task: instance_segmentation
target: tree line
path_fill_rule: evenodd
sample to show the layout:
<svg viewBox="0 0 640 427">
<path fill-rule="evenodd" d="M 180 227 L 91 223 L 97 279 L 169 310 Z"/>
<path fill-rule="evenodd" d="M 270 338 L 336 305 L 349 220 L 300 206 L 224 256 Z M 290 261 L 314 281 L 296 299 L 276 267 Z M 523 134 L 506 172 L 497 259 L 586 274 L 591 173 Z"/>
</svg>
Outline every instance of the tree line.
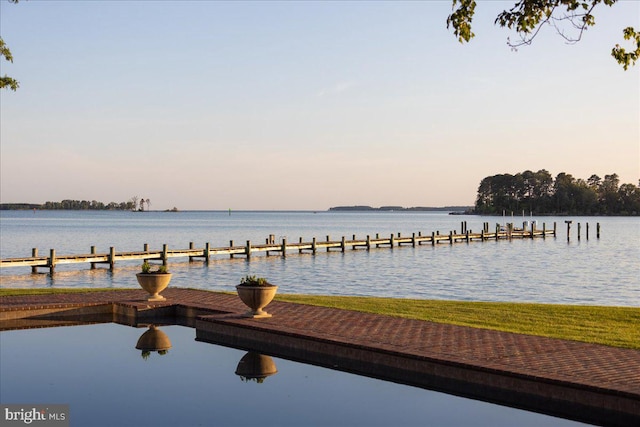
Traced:
<svg viewBox="0 0 640 427">
<path fill-rule="evenodd" d="M 474 212 L 478 214 L 499 214 L 524 211 L 532 214 L 581 215 L 640 215 L 640 179 L 637 186 L 630 183 L 620 184 L 619 176 L 614 173 L 601 178 L 597 175 L 592 175 L 586 180 L 561 172 L 554 179 L 548 171 L 543 169 L 535 172 L 529 170 L 514 174 L 501 174 L 485 177 L 479 184 Z"/>
<path fill-rule="evenodd" d="M 135 196 L 125 202 L 113 202 L 105 203 L 94 200 L 90 201 L 86 200 L 70 200 L 68 199 L 56 202 L 48 201 L 43 204 L 13 203 L 5 203 L 0 205 L 0 210 L 20 210 L 29 209 L 52 210 L 97 210 L 144 211 L 146 206 L 147 211 L 150 207 L 150 200 Z"/>
<path fill-rule="evenodd" d="M 40 209 L 47 210 L 135 210 L 137 206 L 132 201 L 122 202 L 113 202 L 105 203 L 93 200 L 92 201 L 82 200 L 61 200 L 63 201 L 56 202 L 48 201 L 41 205 Z"/>
</svg>

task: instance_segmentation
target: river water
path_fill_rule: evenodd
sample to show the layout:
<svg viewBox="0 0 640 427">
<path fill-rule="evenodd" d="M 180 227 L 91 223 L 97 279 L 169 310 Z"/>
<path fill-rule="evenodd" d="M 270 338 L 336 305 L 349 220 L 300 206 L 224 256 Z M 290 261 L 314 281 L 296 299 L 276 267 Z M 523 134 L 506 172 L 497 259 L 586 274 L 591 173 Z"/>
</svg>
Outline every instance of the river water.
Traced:
<svg viewBox="0 0 640 427">
<path fill-rule="evenodd" d="M 169 266 L 174 276 L 170 286 L 231 291 L 245 274 L 264 276 L 281 287 L 278 292 L 335 295 L 364 295 L 407 298 L 632 306 L 640 306 L 640 217 L 493 217 L 458 215 L 435 212 L 334 212 L 232 211 L 150 212 L 72 211 L 1 211 L 0 216 L 0 257 L 5 258 L 30 256 L 32 248 L 38 248 L 40 255 L 47 255 L 52 247 L 58 255 L 88 253 L 91 246 L 96 246 L 97 253 L 107 253 L 112 246 L 118 251 L 140 251 L 147 242 L 151 250 L 161 250 L 163 243 L 174 249 L 186 249 L 191 241 L 201 249 L 207 241 L 214 247 L 228 246 L 231 239 L 237 245 L 264 243 L 269 235 L 295 243 L 301 236 L 304 241 L 318 240 L 373 236 L 387 237 L 391 234 L 403 234 L 460 231 L 463 220 L 470 231 L 481 231 L 484 222 L 489 222 L 491 231 L 497 223 L 514 222 L 518 227 L 524 221 L 536 220 L 540 229 L 544 222 L 549 230 L 557 223 L 557 237 L 448 244 L 410 246 L 311 254 L 288 253 L 287 257 L 256 255 L 248 263 L 244 258 L 212 257 L 208 267 L 201 261 L 170 259 Z M 52 278 L 44 268 L 32 275 L 30 267 L 0 269 L 0 287 L 138 287 L 134 274 L 139 271 L 139 261 L 117 263 L 113 273 L 103 266 L 91 271 L 88 265 L 58 266 Z M 565 220 L 573 221 L 568 242 Z M 600 238 L 595 237 L 598 222 L 601 230 Z M 580 239 L 576 236 L 579 222 L 582 230 Z M 589 238 L 585 235 L 589 223 Z"/>
</svg>

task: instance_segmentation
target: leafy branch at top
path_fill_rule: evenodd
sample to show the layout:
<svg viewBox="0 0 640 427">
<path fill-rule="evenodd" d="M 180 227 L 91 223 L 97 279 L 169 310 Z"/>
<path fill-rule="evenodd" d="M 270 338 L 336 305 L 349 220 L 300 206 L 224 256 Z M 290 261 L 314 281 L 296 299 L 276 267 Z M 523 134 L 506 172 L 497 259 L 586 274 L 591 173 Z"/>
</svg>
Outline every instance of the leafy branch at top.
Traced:
<svg viewBox="0 0 640 427">
<path fill-rule="evenodd" d="M 14 91 L 18 90 L 19 82 L 5 74 L 4 76 L 0 77 L 0 89 L 7 88 L 7 87 Z M 3 39 L 0 36 L 0 56 L 6 58 L 4 59 L 10 62 L 13 62 L 13 57 L 9 49 L 6 45 Z"/>
<path fill-rule="evenodd" d="M 551 25 L 567 43 L 574 44 L 581 40 L 583 33 L 590 27 L 595 26 L 595 17 L 592 11 L 599 5 L 613 6 L 619 0 L 519 0 L 510 10 L 505 10 L 498 15 L 493 23 L 517 32 L 519 40 L 513 41 L 508 37 L 507 44 L 514 50 L 523 45 L 530 45 L 545 25 Z M 461 43 L 468 42 L 476 35 L 472 32 L 472 23 L 476 5 L 476 0 L 452 0 L 452 14 L 447 17 L 447 28 L 453 28 L 454 34 Z M 634 65 L 640 55 L 640 33 L 635 31 L 633 27 L 626 27 L 623 32 L 624 40 L 634 39 L 635 44 L 629 52 L 618 44 L 613 48 L 611 54 L 626 71 L 630 65 Z"/>
</svg>

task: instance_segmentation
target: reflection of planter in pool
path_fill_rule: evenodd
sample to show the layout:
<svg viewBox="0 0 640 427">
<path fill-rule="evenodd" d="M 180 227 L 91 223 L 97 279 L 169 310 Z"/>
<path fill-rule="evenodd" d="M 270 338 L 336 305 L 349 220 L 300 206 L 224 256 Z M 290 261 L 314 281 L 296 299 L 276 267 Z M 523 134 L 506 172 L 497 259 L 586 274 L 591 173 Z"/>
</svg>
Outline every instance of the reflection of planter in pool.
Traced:
<svg viewBox="0 0 640 427">
<path fill-rule="evenodd" d="M 266 377 L 276 374 L 278 372 L 275 364 L 272 358 L 266 355 L 254 352 L 247 352 L 241 359 L 238 364 L 235 374 L 241 377 L 242 381 L 254 381 L 258 383 L 262 383 Z"/>
<path fill-rule="evenodd" d="M 136 344 L 136 349 L 141 350 L 143 359 L 147 359 L 152 351 L 157 351 L 159 355 L 165 355 L 172 345 L 167 335 L 162 331 L 158 329 L 155 325 L 151 325 L 148 330 L 141 335 Z"/>
</svg>

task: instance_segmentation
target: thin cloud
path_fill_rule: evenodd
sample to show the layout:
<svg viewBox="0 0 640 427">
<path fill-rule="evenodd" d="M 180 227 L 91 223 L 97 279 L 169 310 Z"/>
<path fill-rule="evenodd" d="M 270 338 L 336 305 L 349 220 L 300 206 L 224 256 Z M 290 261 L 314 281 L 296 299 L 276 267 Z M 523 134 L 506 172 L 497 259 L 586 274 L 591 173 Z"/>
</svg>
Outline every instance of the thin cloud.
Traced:
<svg viewBox="0 0 640 427">
<path fill-rule="evenodd" d="M 317 94 L 318 97 L 334 96 L 339 95 L 345 92 L 351 88 L 355 85 L 353 82 L 339 82 L 332 86 L 321 89 Z"/>
</svg>

